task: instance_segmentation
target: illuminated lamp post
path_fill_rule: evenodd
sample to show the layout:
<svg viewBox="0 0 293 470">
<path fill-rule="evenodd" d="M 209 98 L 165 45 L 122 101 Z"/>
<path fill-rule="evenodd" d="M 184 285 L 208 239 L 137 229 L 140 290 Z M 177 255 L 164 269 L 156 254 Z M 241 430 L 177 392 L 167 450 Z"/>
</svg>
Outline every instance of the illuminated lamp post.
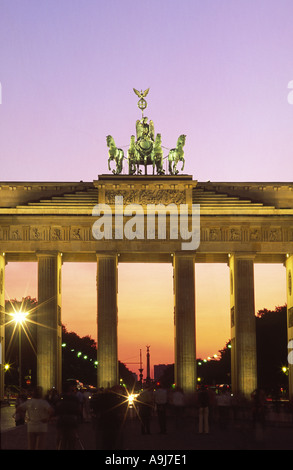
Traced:
<svg viewBox="0 0 293 470">
<path fill-rule="evenodd" d="M 21 311 L 15 311 L 13 314 L 12 313 L 14 322 L 18 325 L 19 339 L 19 391 L 21 391 L 21 378 L 22 374 L 21 367 L 21 332 L 22 326 L 25 322 L 26 320 L 26 316 L 29 314 L 26 312 L 24 312 L 20 310 Z"/>
</svg>

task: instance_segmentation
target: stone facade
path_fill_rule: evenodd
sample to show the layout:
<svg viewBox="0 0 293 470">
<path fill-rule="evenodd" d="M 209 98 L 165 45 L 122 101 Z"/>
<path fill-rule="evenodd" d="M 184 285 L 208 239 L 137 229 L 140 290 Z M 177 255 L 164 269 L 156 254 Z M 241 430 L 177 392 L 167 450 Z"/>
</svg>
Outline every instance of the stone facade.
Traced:
<svg viewBox="0 0 293 470">
<path fill-rule="evenodd" d="M 116 295 L 118 263 L 135 261 L 162 262 L 172 263 L 174 268 L 175 316 L 175 361 L 176 383 L 188 391 L 193 391 L 196 385 L 195 350 L 195 292 L 194 263 L 216 262 L 230 265 L 231 293 L 232 382 L 234 390 L 248 395 L 256 385 L 255 331 L 253 326 L 254 300 L 253 263 L 283 263 L 287 270 L 288 319 L 288 339 L 293 339 L 291 313 L 293 302 L 292 284 L 293 224 L 293 185 L 288 183 L 200 183 L 188 175 L 166 176 L 148 176 L 102 175 L 92 182 L 66 183 L 0 183 L 0 302 L 3 317 L 4 300 L 5 264 L 17 261 L 37 261 L 39 265 L 39 297 L 43 303 L 55 291 L 56 300 L 46 311 L 46 318 L 52 334 L 45 338 L 39 330 L 38 360 L 39 382 L 45 389 L 54 386 L 60 389 L 61 371 L 60 350 L 61 302 L 60 278 L 63 263 L 73 261 L 97 263 L 98 320 L 99 326 L 98 357 L 98 385 L 107 386 L 117 383 L 117 302 Z M 139 204 L 143 212 L 143 222 L 147 221 L 146 208 L 150 205 L 173 206 L 188 205 L 190 220 L 192 204 L 200 206 L 200 243 L 196 250 L 182 251 L 182 237 L 173 238 L 170 229 L 170 214 L 166 213 L 166 238 L 147 238 L 146 223 L 142 238 L 127 239 L 124 235 L 120 238 L 96 239 L 93 233 L 93 224 L 97 217 L 93 216 L 93 208 L 102 203 L 112 210 L 111 225 L 114 235 L 118 220 L 115 211 L 115 196 L 122 196 L 124 206 Z M 2 320 L 0 328 L 3 364 L 4 329 Z M 292 375 L 290 371 L 290 394 L 293 394 Z M 3 395 L 3 370 L 0 389 Z"/>
</svg>

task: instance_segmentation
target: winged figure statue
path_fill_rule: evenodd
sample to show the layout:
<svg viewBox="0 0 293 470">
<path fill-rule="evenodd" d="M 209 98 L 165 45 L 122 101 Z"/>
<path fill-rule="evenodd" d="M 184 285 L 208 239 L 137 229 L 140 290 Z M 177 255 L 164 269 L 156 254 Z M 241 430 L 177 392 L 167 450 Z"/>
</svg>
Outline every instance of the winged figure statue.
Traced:
<svg viewBox="0 0 293 470">
<path fill-rule="evenodd" d="M 137 89 L 133 88 L 134 91 L 136 95 L 140 98 L 138 102 L 138 106 L 141 111 L 142 111 L 142 116 L 144 110 L 147 106 L 147 102 L 146 102 L 145 98 L 147 95 L 150 89 L 151 88 L 149 88 L 144 91 L 138 91 Z"/>
<path fill-rule="evenodd" d="M 146 89 L 143 93 L 142 89 L 140 92 L 134 88 L 133 89 L 134 91 L 137 96 L 141 99 L 141 98 L 145 98 L 147 95 L 150 89 L 151 88 Z"/>
</svg>

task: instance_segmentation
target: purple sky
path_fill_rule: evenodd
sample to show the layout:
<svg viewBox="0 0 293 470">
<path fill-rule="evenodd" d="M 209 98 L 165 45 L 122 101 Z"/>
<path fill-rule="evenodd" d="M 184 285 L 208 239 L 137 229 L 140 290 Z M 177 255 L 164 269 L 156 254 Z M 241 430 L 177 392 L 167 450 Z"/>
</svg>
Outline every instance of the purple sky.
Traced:
<svg viewBox="0 0 293 470">
<path fill-rule="evenodd" d="M 135 121 L 140 116 L 133 88 L 150 90 L 146 115 L 155 121 L 155 132 L 161 132 L 163 145 L 168 148 L 175 146 L 178 137 L 182 132 L 187 135 L 185 150 L 186 171 L 200 181 L 285 181 L 292 178 L 293 162 L 292 154 L 293 106 L 288 103 L 288 84 L 293 78 L 293 4 L 291 0 L 181 0 L 151 0 L 144 4 L 128 0 L 86 1 L 66 0 L 2 0 L 0 15 L 0 81 L 2 85 L 2 104 L 0 108 L 0 133 L 1 181 L 20 180 L 92 181 L 99 174 L 107 172 L 107 156 L 106 135 L 111 134 L 118 146 L 127 146 L 135 129 Z"/>
<path fill-rule="evenodd" d="M 144 3 L 127 0 L 0 0 L 0 82 L 2 86 L 2 103 L 0 107 L 0 181 L 93 181 L 99 174 L 108 173 L 106 136 L 111 133 L 117 145 L 126 149 L 135 130 L 135 122 L 141 115 L 133 89 L 150 89 L 146 114 L 155 123 L 155 132 L 161 132 L 163 147 L 174 148 L 179 134 L 187 134 L 185 149 L 186 171 L 200 181 L 292 181 L 293 171 L 293 106 L 288 103 L 288 83 L 293 80 L 293 0 L 149 0 Z M 273 307 L 284 301 L 284 275 L 272 275 L 271 285 L 280 287 L 270 305 L 265 305 L 265 295 L 259 302 L 259 307 Z M 215 352 L 225 344 L 229 323 L 228 318 L 222 338 L 215 322 Z M 7 269 L 7 285 L 12 297 L 16 291 L 13 285 L 16 273 L 11 264 Z M 202 289 L 211 282 L 211 267 L 200 267 L 206 270 L 200 279 Z M 197 298 L 202 298 L 202 311 L 215 312 L 215 305 L 206 306 L 207 298 L 199 293 Z M 76 277 L 70 267 L 64 265 L 64 278 L 72 283 Z M 213 266 L 215 287 L 219 278 L 228 285 L 228 275 L 221 276 Z M 228 293 L 222 304 L 223 315 L 229 315 Z M 134 345 L 135 353 L 151 341 L 148 336 L 140 345 Z M 172 306 L 167 305 L 169 294 L 166 298 L 166 309 L 171 310 L 170 325 L 173 330 Z M 93 292 L 92 322 L 95 323 L 95 292 Z M 158 285 L 168 293 L 171 288 L 171 271 L 168 286 Z M 219 312 L 221 292 L 214 297 Z M 127 310 L 127 297 L 119 310 Z M 69 305 L 63 309 L 65 317 L 71 309 Z M 126 278 L 130 271 L 121 267 Z M 66 296 L 69 304 L 72 292 Z M 95 337 L 95 327 L 90 334 Z M 91 280 L 94 289 L 94 273 Z"/>
</svg>

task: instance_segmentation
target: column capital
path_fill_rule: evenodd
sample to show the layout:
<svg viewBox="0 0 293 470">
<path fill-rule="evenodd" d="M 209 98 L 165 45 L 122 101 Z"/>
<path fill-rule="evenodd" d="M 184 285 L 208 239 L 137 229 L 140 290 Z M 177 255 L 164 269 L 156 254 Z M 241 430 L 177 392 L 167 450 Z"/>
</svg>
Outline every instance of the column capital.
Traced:
<svg viewBox="0 0 293 470">
<path fill-rule="evenodd" d="M 63 256 L 63 254 L 61 252 L 57 251 L 51 251 L 47 250 L 49 251 L 36 251 L 36 258 L 44 256 L 49 257 L 57 257 L 58 255 Z"/>
<path fill-rule="evenodd" d="M 178 258 L 182 259 L 185 258 L 190 259 L 192 258 L 195 262 L 196 254 L 195 252 L 181 251 L 180 251 L 178 252 L 171 253 L 171 256 L 174 258 Z"/>
<path fill-rule="evenodd" d="M 256 253 L 252 252 L 247 252 L 249 253 L 243 252 L 230 252 L 232 253 L 228 253 L 228 261 L 227 265 L 231 268 L 231 264 L 230 264 L 232 260 L 249 260 L 254 261 L 256 257 Z"/>
<path fill-rule="evenodd" d="M 103 251 L 104 252 L 96 252 L 96 257 L 97 259 L 102 258 L 116 258 L 118 261 L 119 255 L 117 252 L 110 252 L 112 251 L 107 252 Z"/>
<path fill-rule="evenodd" d="M 42 259 L 48 259 L 57 260 L 58 263 L 60 259 L 61 266 L 62 264 L 63 266 L 63 253 L 56 251 L 36 251 L 36 255 L 37 261 L 40 261 Z"/>
<path fill-rule="evenodd" d="M 238 259 L 255 259 L 256 255 L 256 252 L 232 252 L 228 254 L 228 258 L 231 258 L 233 256 Z"/>
<path fill-rule="evenodd" d="M 8 265 L 8 262 L 6 258 L 6 254 L 5 252 L 1 252 L 0 250 L 0 259 L 3 259 L 6 267 L 7 263 Z"/>
</svg>

